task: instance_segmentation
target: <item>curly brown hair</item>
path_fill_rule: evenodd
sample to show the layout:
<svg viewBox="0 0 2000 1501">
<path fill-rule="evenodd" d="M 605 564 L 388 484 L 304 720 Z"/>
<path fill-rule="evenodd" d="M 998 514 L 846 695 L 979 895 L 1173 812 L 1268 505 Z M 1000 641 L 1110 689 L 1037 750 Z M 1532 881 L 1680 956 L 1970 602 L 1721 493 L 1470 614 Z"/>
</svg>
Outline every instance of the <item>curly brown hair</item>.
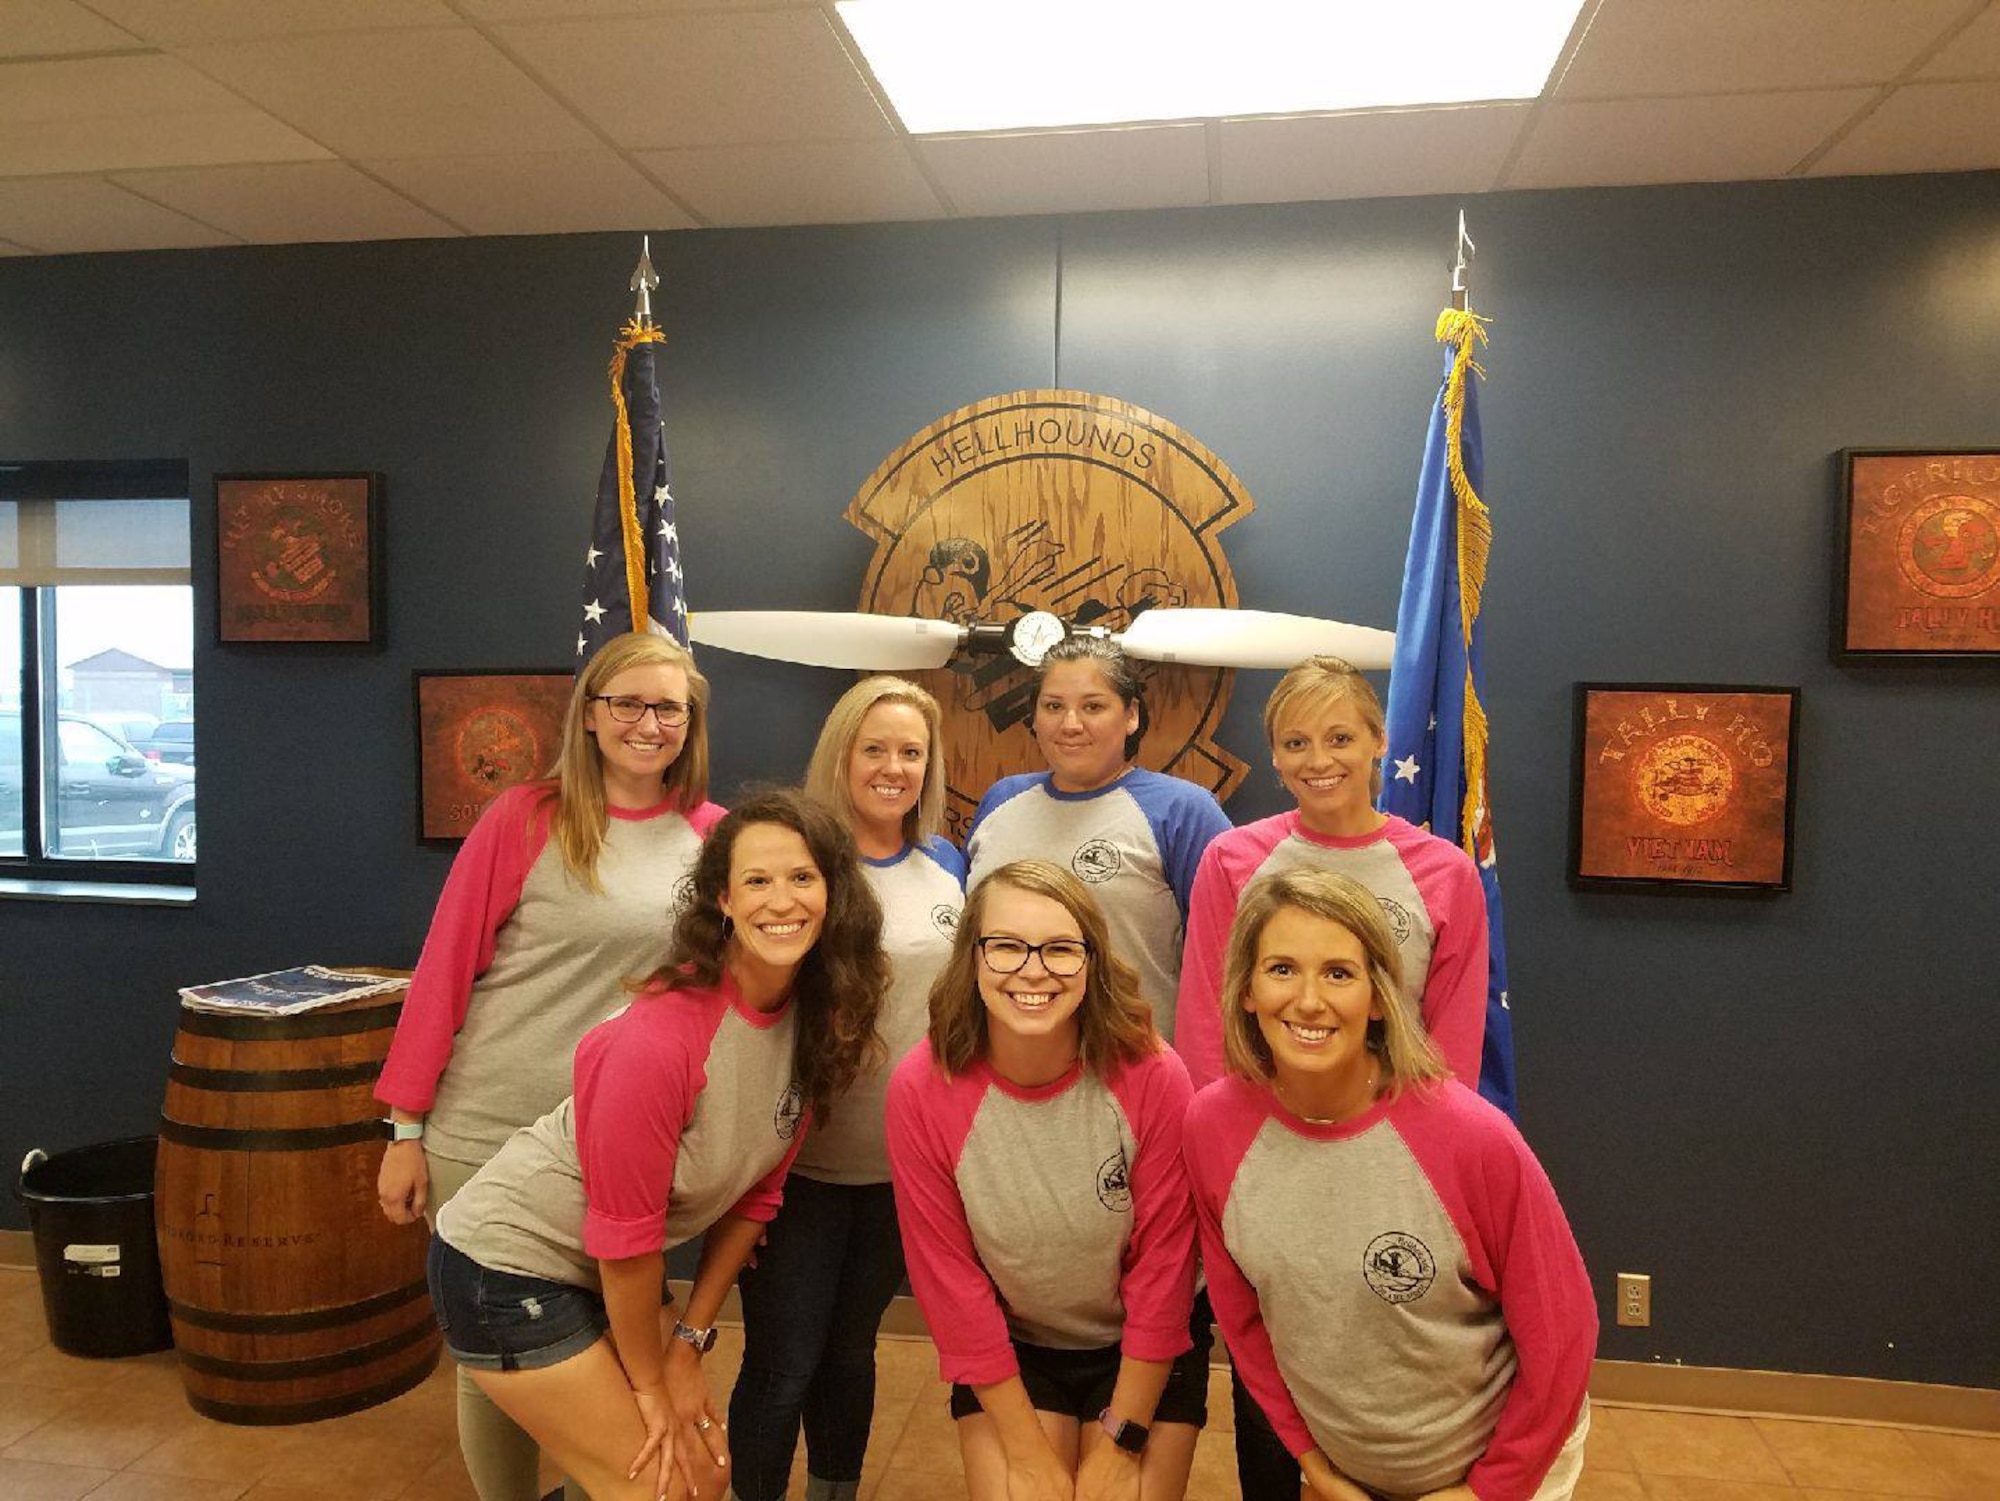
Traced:
<svg viewBox="0 0 2000 1501">
<path fill-rule="evenodd" d="M 693 894 L 676 921 L 667 958 L 647 983 L 669 986 L 713 987 L 721 982 L 728 940 L 721 902 L 727 892 L 734 846 L 743 829 L 760 824 L 779 825 L 800 835 L 827 884 L 827 908 L 821 932 L 794 979 L 791 994 L 798 1016 L 795 1038 L 795 1078 L 814 1123 L 830 1120 L 835 1104 L 863 1070 L 880 1062 L 886 1052 L 875 1028 L 891 970 L 882 948 L 882 914 L 844 821 L 796 788 L 755 791 L 722 819 L 706 837 L 693 871 Z"/>
<path fill-rule="evenodd" d="M 934 1060 L 947 1074 L 959 1074 L 988 1052 L 988 1014 L 978 986 L 978 940 L 982 937 L 987 894 L 998 885 L 1054 900 L 1073 917 L 1089 951 L 1083 999 L 1076 1013 L 1080 1029 L 1079 1059 L 1100 1078 L 1117 1065 L 1133 1063 L 1160 1050 L 1162 1044 L 1132 968 L 1111 949 L 1105 918 L 1089 889 L 1068 870 L 1041 860 L 1021 860 L 999 867 L 974 886 L 961 915 L 950 954 L 931 987 L 929 1036 Z"/>
</svg>

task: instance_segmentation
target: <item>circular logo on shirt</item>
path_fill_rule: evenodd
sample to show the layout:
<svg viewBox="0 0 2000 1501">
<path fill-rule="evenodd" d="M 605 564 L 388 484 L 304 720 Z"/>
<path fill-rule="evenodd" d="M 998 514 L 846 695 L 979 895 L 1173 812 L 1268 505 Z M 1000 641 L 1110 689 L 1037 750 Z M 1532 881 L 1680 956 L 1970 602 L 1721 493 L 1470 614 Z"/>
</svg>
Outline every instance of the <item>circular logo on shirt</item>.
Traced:
<svg viewBox="0 0 2000 1501">
<path fill-rule="evenodd" d="M 669 916 L 674 917 L 691 906 L 696 899 L 696 880 L 693 872 L 689 871 L 680 878 L 673 889 L 669 904 Z"/>
<path fill-rule="evenodd" d="M 1073 855 L 1071 865 L 1075 874 L 1087 883 L 1100 884 L 1112 879 L 1122 869 L 1123 859 L 1118 848 L 1108 840 L 1096 839 L 1083 844 Z"/>
<path fill-rule="evenodd" d="M 1370 1242 L 1363 1254 L 1363 1276 L 1371 1290 L 1385 1302 L 1396 1305 L 1415 1301 L 1429 1290 L 1435 1278 L 1435 1260 L 1428 1248 L 1415 1236 L 1402 1232 L 1387 1232 Z"/>
<path fill-rule="evenodd" d="M 960 908 L 941 903 L 933 907 L 931 917 L 934 926 L 945 938 L 950 939 L 955 936 L 960 922 Z"/>
<path fill-rule="evenodd" d="M 1414 929 L 1414 921 L 1409 911 L 1399 903 L 1389 898 L 1377 896 L 1377 900 L 1390 927 L 1395 942 L 1399 948 L 1407 943 Z"/>
<path fill-rule="evenodd" d="M 792 1082 L 778 1099 L 774 1120 L 774 1130 L 781 1141 L 790 1141 L 797 1132 L 804 1111 L 802 1095 L 797 1082 Z"/>
<path fill-rule="evenodd" d="M 1105 1160 L 1097 1170 L 1097 1194 L 1106 1209 L 1119 1213 L 1129 1212 L 1132 1206 L 1128 1164 L 1122 1149 Z"/>
</svg>

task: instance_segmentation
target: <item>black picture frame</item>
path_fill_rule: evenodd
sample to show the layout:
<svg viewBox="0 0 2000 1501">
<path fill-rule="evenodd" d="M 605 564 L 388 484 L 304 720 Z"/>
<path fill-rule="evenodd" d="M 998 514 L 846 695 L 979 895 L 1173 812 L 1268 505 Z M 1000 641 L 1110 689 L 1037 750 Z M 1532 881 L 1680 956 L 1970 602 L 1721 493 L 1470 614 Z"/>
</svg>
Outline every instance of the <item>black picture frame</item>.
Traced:
<svg viewBox="0 0 2000 1501">
<path fill-rule="evenodd" d="M 2000 448 L 1847 448 L 1836 454 L 1836 485 L 1829 655 L 1837 665 L 2000 663 Z"/>
<path fill-rule="evenodd" d="M 385 475 L 374 471 L 255 471 L 214 475 L 215 642 L 232 650 L 319 653 L 375 653 L 386 647 L 386 552 L 384 518 Z"/>
<path fill-rule="evenodd" d="M 1596 892 L 1640 891 L 1691 894 L 1781 893 L 1791 891 L 1794 869 L 1802 695 L 1798 686 L 1697 683 L 1579 682 L 1574 686 L 1571 820 L 1567 872 L 1572 889 Z"/>
<path fill-rule="evenodd" d="M 461 843 L 490 802 L 509 786 L 545 776 L 555 762 L 574 674 L 570 668 L 413 669 L 411 676 L 412 740 L 414 749 L 415 831 L 419 845 L 454 848 Z"/>
</svg>

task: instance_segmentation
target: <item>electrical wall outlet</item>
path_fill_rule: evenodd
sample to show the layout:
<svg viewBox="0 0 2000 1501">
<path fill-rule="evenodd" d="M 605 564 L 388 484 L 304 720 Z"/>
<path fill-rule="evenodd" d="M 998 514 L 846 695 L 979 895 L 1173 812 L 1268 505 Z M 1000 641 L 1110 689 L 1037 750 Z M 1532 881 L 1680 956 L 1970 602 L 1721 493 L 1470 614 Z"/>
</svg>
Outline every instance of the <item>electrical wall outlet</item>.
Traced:
<svg viewBox="0 0 2000 1501">
<path fill-rule="evenodd" d="M 1616 1322 L 1619 1326 L 1646 1327 L 1651 1324 L 1651 1283 L 1649 1274 L 1618 1273 L 1616 1283 Z"/>
</svg>

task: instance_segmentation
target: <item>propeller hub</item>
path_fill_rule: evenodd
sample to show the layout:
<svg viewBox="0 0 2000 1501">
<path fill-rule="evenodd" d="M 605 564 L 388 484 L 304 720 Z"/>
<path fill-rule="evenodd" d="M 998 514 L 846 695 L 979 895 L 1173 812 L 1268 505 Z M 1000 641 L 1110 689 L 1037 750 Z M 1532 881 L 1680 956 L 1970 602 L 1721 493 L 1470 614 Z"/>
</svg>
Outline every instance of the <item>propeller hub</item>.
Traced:
<svg viewBox="0 0 2000 1501">
<path fill-rule="evenodd" d="M 1047 652 L 1069 635 L 1069 628 L 1057 615 L 1044 611 L 1032 611 L 1017 618 L 1011 625 L 1007 648 L 1017 661 L 1030 668 L 1038 668 Z"/>
</svg>

